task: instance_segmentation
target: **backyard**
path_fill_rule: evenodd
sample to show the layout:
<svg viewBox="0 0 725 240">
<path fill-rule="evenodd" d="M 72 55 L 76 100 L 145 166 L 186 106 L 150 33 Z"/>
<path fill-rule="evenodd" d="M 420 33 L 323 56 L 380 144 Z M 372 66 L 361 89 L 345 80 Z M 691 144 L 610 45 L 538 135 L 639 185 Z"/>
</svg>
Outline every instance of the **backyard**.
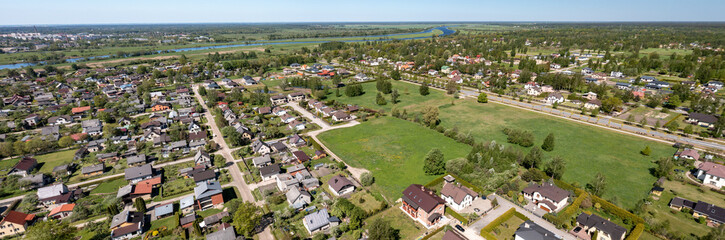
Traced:
<svg viewBox="0 0 725 240">
<path fill-rule="evenodd" d="M 399 198 L 403 190 L 411 184 L 426 184 L 437 176 L 425 175 L 422 168 L 425 156 L 432 148 L 437 148 L 442 151 L 446 160 L 463 157 L 470 152 L 471 147 L 448 138 L 437 132 L 408 121 L 389 117 L 383 117 L 378 119 L 374 119 L 353 127 L 338 129 L 325 132 L 319 135 L 320 140 L 348 164 L 354 167 L 364 168 L 372 172 L 376 180 L 376 184 L 389 201 Z"/>
<path fill-rule="evenodd" d="M 369 223 L 377 219 L 383 219 L 388 225 L 397 230 L 399 230 L 400 239 L 416 239 L 426 233 L 428 229 L 427 229 L 412 219 L 400 209 L 400 203 L 386 210 L 378 213 L 372 216 L 365 221 Z M 432 231 L 436 229 L 431 229 Z"/>
</svg>

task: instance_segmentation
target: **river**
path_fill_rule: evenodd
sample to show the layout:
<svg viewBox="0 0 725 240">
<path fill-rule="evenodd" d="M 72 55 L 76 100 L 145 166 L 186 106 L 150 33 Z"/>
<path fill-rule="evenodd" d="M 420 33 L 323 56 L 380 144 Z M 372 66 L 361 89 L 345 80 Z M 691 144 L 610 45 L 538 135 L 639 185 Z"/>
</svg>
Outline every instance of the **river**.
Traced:
<svg viewBox="0 0 725 240">
<path fill-rule="evenodd" d="M 310 40 L 305 41 L 285 40 L 276 40 L 272 41 L 266 40 L 252 42 L 235 44 L 220 45 L 197 47 L 190 47 L 156 51 L 157 54 L 171 52 L 181 52 L 202 50 L 228 48 L 250 46 L 281 45 L 307 43 L 318 43 L 331 42 L 331 40 L 318 41 Z M 437 29 L 443 32 L 437 36 L 447 36 L 456 32 L 448 28 L 448 26 L 442 26 L 415 33 L 403 33 L 382 35 L 362 36 L 325 38 L 325 39 L 346 38 L 379 38 L 377 39 L 353 40 L 341 40 L 341 42 L 358 42 L 377 41 L 400 40 L 408 40 L 429 38 L 432 36 L 426 36 L 390 39 L 385 37 L 391 37 L 403 35 L 416 34 L 430 33 Z M 89 60 L 109 58 L 112 56 L 110 55 L 103 55 L 99 56 L 69 58 L 64 61 L 70 63 L 80 62 Z M 39 64 L 43 64 L 43 62 L 37 63 L 20 63 L 0 65 L 0 70 L 5 69 L 16 69 Z"/>
</svg>

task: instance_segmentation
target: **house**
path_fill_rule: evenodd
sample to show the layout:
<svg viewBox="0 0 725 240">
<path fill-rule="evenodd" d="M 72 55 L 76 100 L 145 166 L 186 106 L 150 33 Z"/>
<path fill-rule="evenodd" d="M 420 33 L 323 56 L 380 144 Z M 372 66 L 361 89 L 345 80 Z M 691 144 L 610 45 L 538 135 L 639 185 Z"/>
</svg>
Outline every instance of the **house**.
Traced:
<svg viewBox="0 0 725 240">
<path fill-rule="evenodd" d="M 22 234 L 26 231 L 29 224 L 31 222 L 34 220 L 35 216 L 34 214 L 28 214 L 11 210 L 7 214 L 0 222 L 0 237 L 6 238 L 5 237 L 17 235 Z"/>
<path fill-rule="evenodd" d="M 712 87 L 718 89 L 724 88 L 723 87 L 723 83 L 718 81 L 711 81 L 707 83 L 707 87 Z"/>
<path fill-rule="evenodd" d="M 623 240 L 626 234 L 627 230 L 623 227 L 613 223 L 595 214 L 588 215 L 587 213 L 581 213 L 576 219 L 579 226 L 584 231 L 591 236 L 596 232 L 599 240 Z"/>
<path fill-rule="evenodd" d="M 677 159 L 681 158 L 693 160 L 698 160 L 700 159 L 700 155 L 697 151 L 697 150 L 690 148 L 685 148 L 684 150 L 676 154 L 675 158 Z"/>
<path fill-rule="evenodd" d="M 173 203 L 166 203 L 168 204 L 158 205 L 154 208 L 154 212 L 153 219 L 159 219 L 167 217 L 173 215 L 174 211 Z"/>
<path fill-rule="evenodd" d="M 187 229 L 193 226 L 194 223 L 197 217 L 195 213 L 192 213 L 190 214 L 180 218 L 179 220 L 179 224 L 182 228 Z"/>
<path fill-rule="evenodd" d="M 69 124 L 73 122 L 73 120 L 71 116 L 67 115 L 63 115 L 59 116 L 55 116 L 51 117 L 47 120 L 48 125 L 54 126 L 61 125 Z"/>
<path fill-rule="evenodd" d="M 67 186 L 63 184 L 56 184 L 50 186 L 39 188 L 37 192 L 38 201 L 43 205 L 48 206 L 52 205 L 57 204 L 59 197 L 60 197 L 70 192 Z"/>
<path fill-rule="evenodd" d="M 293 146 L 298 147 L 304 146 L 308 143 L 302 137 L 297 134 L 295 134 L 289 138 L 288 143 Z"/>
<path fill-rule="evenodd" d="M 263 154 L 267 154 L 271 153 L 271 149 L 268 144 L 260 140 L 256 140 L 251 144 L 252 150 L 254 153 L 262 155 Z"/>
<path fill-rule="evenodd" d="M 583 93 L 583 98 L 587 99 L 588 100 L 594 100 L 598 98 L 598 95 L 596 93 L 592 92 L 588 92 L 584 94 Z"/>
<path fill-rule="evenodd" d="M 289 123 L 296 120 L 296 117 L 293 116 L 285 113 L 286 114 L 283 114 L 280 118 L 280 120 L 284 123 Z"/>
<path fill-rule="evenodd" d="M 292 208 L 296 209 L 300 209 L 307 205 L 312 201 L 312 196 L 306 191 L 295 187 L 291 187 L 285 194 L 287 199 L 287 201 Z"/>
<path fill-rule="evenodd" d="M 348 114 L 342 111 L 337 111 L 332 115 L 332 119 L 335 121 L 347 121 L 352 119 L 352 117 Z"/>
<path fill-rule="evenodd" d="M 693 209 L 693 217 L 696 218 L 705 217 L 709 223 L 715 226 L 718 226 L 725 223 L 725 209 L 721 207 L 701 201 L 698 201 L 695 205 Z"/>
<path fill-rule="evenodd" d="M 584 104 L 584 108 L 589 109 L 596 109 L 600 108 L 602 104 L 600 100 L 596 99 L 592 99 L 594 100 L 590 100 Z"/>
<path fill-rule="evenodd" d="M 287 146 L 281 141 L 278 142 L 272 143 L 270 147 L 274 152 L 284 152 L 288 150 Z"/>
<path fill-rule="evenodd" d="M 100 164 L 96 164 L 89 166 L 83 167 L 81 170 L 82 173 L 84 177 L 87 177 L 99 175 L 103 174 L 104 170 L 104 164 L 102 163 L 98 163 Z"/>
<path fill-rule="evenodd" d="M 515 240 L 557 240 L 561 239 L 561 237 L 535 223 L 530 220 L 526 220 L 524 223 L 520 224 L 518 228 L 515 233 Z"/>
<path fill-rule="evenodd" d="M 273 164 L 271 165 L 260 168 L 260 175 L 262 178 L 262 180 L 269 180 L 275 178 L 278 174 L 282 173 L 279 165 L 277 164 Z"/>
<path fill-rule="evenodd" d="M 52 172 L 53 176 L 58 177 L 66 176 L 72 174 L 72 167 L 68 164 L 62 164 L 64 165 L 60 165 L 53 168 Z"/>
<path fill-rule="evenodd" d="M 188 196 L 181 199 L 179 205 L 179 210 L 181 211 L 182 215 L 187 215 L 193 212 L 194 212 L 195 203 L 193 194 L 192 196 Z"/>
<path fill-rule="evenodd" d="M 300 92 L 295 92 L 287 95 L 287 101 L 290 102 L 297 102 L 304 101 L 305 99 L 305 94 Z"/>
<path fill-rule="evenodd" d="M 524 197 L 535 204 L 540 208 L 548 212 L 557 212 L 564 208 L 568 204 L 569 192 L 560 188 L 555 185 L 551 183 L 542 183 L 541 185 L 537 184 L 532 184 L 526 188 L 522 192 Z"/>
<path fill-rule="evenodd" d="M 430 228 L 437 224 L 443 217 L 445 206 L 445 201 L 441 198 L 434 194 L 432 190 L 428 189 L 421 185 L 417 184 L 412 184 L 404 190 L 402 198 L 403 202 L 401 209 L 409 216 L 413 219 L 423 224 L 426 228 Z"/>
<path fill-rule="evenodd" d="M 215 171 L 211 169 L 209 169 L 202 171 L 194 173 L 193 173 L 192 177 L 195 183 L 215 181 L 217 176 Z"/>
<path fill-rule="evenodd" d="M 541 88 L 539 87 L 531 87 L 525 90 L 527 95 L 536 96 L 540 95 L 542 92 Z"/>
<path fill-rule="evenodd" d="M 125 178 L 126 180 L 131 182 L 132 183 L 137 183 L 141 181 L 149 179 L 153 177 L 153 169 L 151 165 L 152 164 L 147 164 L 137 167 L 133 167 L 125 169 Z"/>
<path fill-rule="evenodd" d="M 131 156 L 126 158 L 128 166 L 139 166 L 143 165 L 147 163 L 147 158 L 145 154 L 139 154 L 137 155 Z"/>
<path fill-rule="evenodd" d="M 467 238 L 460 233 L 455 230 L 451 229 L 448 229 L 444 234 L 442 238 L 442 240 L 468 240 L 468 238 Z"/>
<path fill-rule="evenodd" d="M 553 93 L 548 95 L 545 100 L 550 104 L 554 104 L 563 103 L 565 100 L 561 93 Z"/>
<path fill-rule="evenodd" d="M 197 183 L 194 189 L 194 194 L 196 199 L 196 203 L 199 210 L 205 210 L 214 207 L 223 207 L 224 201 L 222 194 L 222 188 L 218 181 L 212 181 L 210 182 L 201 182 Z"/>
<path fill-rule="evenodd" d="M 615 86 L 619 89 L 622 90 L 631 90 L 632 86 L 632 84 L 631 83 L 621 82 L 616 82 Z"/>
<path fill-rule="evenodd" d="M 345 177 L 341 175 L 337 175 L 328 180 L 328 187 L 331 192 L 335 195 L 338 196 L 353 192 L 355 190 L 355 186 L 354 185 L 350 180 Z"/>
<path fill-rule="evenodd" d="M 287 110 L 281 107 L 276 107 L 272 110 L 272 114 L 274 114 L 276 116 L 282 116 L 287 114 Z"/>
<path fill-rule="evenodd" d="M 161 103 L 157 103 L 151 106 L 151 111 L 156 112 L 161 111 L 165 111 L 170 109 L 170 106 L 167 104 Z"/>
<path fill-rule="evenodd" d="M 286 103 L 287 102 L 287 98 L 283 95 L 278 95 L 274 96 L 272 96 L 271 95 L 270 100 L 273 105 L 281 105 Z"/>
<path fill-rule="evenodd" d="M 24 177 L 28 176 L 35 169 L 37 165 L 37 160 L 34 158 L 28 157 L 24 157 L 17 163 L 15 165 L 9 172 L 8 174 L 11 175 L 18 175 Z"/>
<path fill-rule="evenodd" d="M 120 213 L 116 215 L 112 218 L 110 226 L 111 232 L 111 240 L 117 240 L 130 239 L 139 236 L 143 232 L 144 220 L 145 217 L 143 213 L 136 212 L 132 212 L 125 210 Z"/>
<path fill-rule="evenodd" d="M 329 229 L 330 227 L 337 226 L 340 221 L 337 217 L 332 217 L 328 214 L 327 209 L 322 209 L 318 211 L 307 215 L 303 218 L 303 224 L 310 235 L 312 234 Z"/>
<path fill-rule="evenodd" d="M 698 179 L 702 180 L 704 184 L 708 184 L 716 186 L 718 188 L 722 188 L 725 184 L 725 165 L 721 165 L 713 162 L 702 162 L 698 167 L 695 175 Z"/>
<path fill-rule="evenodd" d="M 226 226 L 221 229 L 215 232 L 206 235 L 206 240 L 236 240 L 237 238 L 233 227 Z"/>
<path fill-rule="evenodd" d="M 254 166 L 258 168 L 260 168 L 268 165 L 272 162 L 271 158 L 269 154 L 265 154 L 265 155 L 253 158 L 252 161 Z"/>
<path fill-rule="evenodd" d="M 648 83 L 655 81 L 656 81 L 658 80 L 654 77 L 650 76 L 641 76 L 640 79 L 640 81 Z"/>
<path fill-rule="evenodd" d="M 211 167 L 211 158 L 210 156 L 206 151 L 202 150 L 198 150 L 194 157 L 194 161 L 196 166 L 198 166 L 203 165 L 207 167 Z"/>
<path fill-rule="evenodd" d="M 300 182 L 300 180 L 294 177 L 287 173 L 282 173 L 284 174 L 278 174 L 276 178 L 276 180 L 277 188 L 281 191 L 286 191 L 291 188 L 299 186 Z"/>
<path fill-rule="evenodd" d="M 76 204 L 64 204 L 52 209 L 47 216 L 48 219 L 62 219 L 70 216 L 71 215 Z"/>
<path fill-rule="evenodd" d="M 456 210 L 461 210 L 471 205 L 474 200 L 478 198 L 479 194 L 472 190 L 466 187 L 459 184 L 450 183 L 446 182 L 443 187 L 440 191 L 442 199 L 451 207 Z"/>
<path fill-rule="evenodd" d="M 622 72 L 612 71 L 610 72 L 610 76 L 616 78 L 620 78 L 624 77 L 624 74 Z"/>
<path fill-rule="evenodd" d="M 305 129 L 305 124 L 297 120 L 294 120 L 288 123 L 288 128 L 292 130 L 300 131 Z"/>
<path fill-rule="evenodd" d="M 206 228 L 210 228 L 217 224 L 222 223 L 222 219 L 225 217 L 230 217 L 229 212 L 225 211 L 218 213 L 205 217 L 201 223 L 200 224 L 201 227 Z"/>
<path fill-rule="evenodd" d="M 130 194 L 131 198 L 136 198 L 140 197 L 144 199 L 144 200 L 148 200 L 151 199 L 155 189 L 161 184 L 161 178 L 160 176 L 145 180 L 139 182 L 134 185 L 133 190 Z"/>
<path fill-rule="evenodd" d="M 295 158 L 296 159 L 298 163 L 303 163 L 310 160 L 309 156 L 305 153 L 303 151 L 299 151 L 299 150 L 292 153 Z"/>
<path fill-rule="evenodd" d="M 718 118 L 719 117 L 710 114 L 706 114 L 693 112 L 688 114 L 688 116 L 685 121 L 686 123 L 695 124 L 704 127 L 709 128 L 713 128 L 717 122 Z"/>
</svg>

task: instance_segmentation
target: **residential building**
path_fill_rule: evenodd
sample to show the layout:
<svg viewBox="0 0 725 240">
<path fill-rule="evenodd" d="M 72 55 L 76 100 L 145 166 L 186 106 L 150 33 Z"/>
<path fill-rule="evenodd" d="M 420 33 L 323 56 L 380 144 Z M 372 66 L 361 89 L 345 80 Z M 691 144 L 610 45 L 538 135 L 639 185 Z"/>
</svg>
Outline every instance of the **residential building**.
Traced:
<svg viewBox="0 0 725 240">
<path fill-rule="evenodd" d="M 626 234 L 627 230 L 623 227 L 609 221 L 595 214 L 588 215 L 587 213 L 581 213 L 576 219 L 578 226 L 583 229 L 580 231 L 584 231 L 591 236 L 597 233 L 598 240 L 623 240 Z"/>
<path fill-rule="evenodd" d="M 335 217 L 331 217 L 328 213 L 327 209 L 322 209 L 318 211 L 307 215 L 303 218 L 303 224 L 310 235 L 312 234 L 329 229 L 331 227 L 336 226 L 341 221 Z"/>
<path fill-rule="evenodd" d="M 416 184 L 412 184 L 404 190 L 402 198 L 403 202 L 401 209 L 409 216 L 422 224 L 427 228 L 430 228 L 437 224 L 443 217 L 445 206 L 445 201 L 441 198 L 434 194 L 432 190 L 426 188 L 422 185 Z"/>
<path fill-rule="evenodd" d="M 686 124 L 687 123 L 693 124 L 708 128 L 713 128 L 717 122 L 718 118 L 717 116 L 709 114 L 706 114 L 693 112 L 688 114 L 688 116 L 685 120 Z"/>
<path fill-rule="evenodd" d="M 277 164 L 274 164 L 260 168 L 260 176 L 261 176 L 263 180 L 269 180 L 274 178 L 279 174 L 281 173 L 281 169 L 279 165 Z"/>
<path fill-rule="evenodd" d="M 296 209 L 300 209 L 307 205 L 312 201 L 312 196 L 306 191 L 295 187 L 291 187 L 285 194 L 287 199 L 287 201 L 292 208 Z"/>
<path fill-rule="evenodd" d="M 199 210 L 204 210 L 217 207 L 223 207 L 224 201 L 222 193 L 223 191 L 221 185 L 216 181 L 209 182 L 201 182 L 197 183 L 194 189 L 194 194 L 196 199 L 196 203 Z"/>
<path fill-rule="evenodd" d="M 516 230 L 514 239 L 517 240 L 558 240 L 562 238 L 554 233 L 531 221 L 528 220 L 518 226 L 520 227 Z"/>
<path fill-rule="evenodd" d="M 445 182 L 443 187 L 440 191 L 442 200 L 443 198 L 450 208 L 451 207 L 456 210 L 461 210 L 471 205 L 474 200 L 478 198 L 479 194 L 472 190 L 466 187 L 459 184 Z"/>
<path fill-rule="evenodd" d="M 73 210 L 76 204 L 71 203 L 69 204 L 64 204 L 52 209 L 47 216 L 48 219 L 63 219 L 72 215 Z"/>
<path fill-rule="evenodd" d="M 269 154 L 265 154 L 265 155 L 253 158 L 252 161 L 254 166 L 258 168 L 261 168 L 266 166 L 272 163 L 272 160 Z"/>
<path fill-rule="evenodd" d="M 537 184 L 532 184 L 523 190 L 522 193 L 525 198 L 530 201 L 536 205 L 540 208 L 548 212 L 557 212 L 564 208 L 568 204 L 569 192 L 558 187 L 551 183 L 542 183 L 541 185 Z"/>
<path fill-rule="evenodd" d="M 331 178 L 328 182 L 328 187 L 331 192 L 335 195 L 338 196 L 353 192 L 355 188 L 354 184 L 348 179 L 345 177 L 341 175 L 336 175 Z"/>
<path fill-rule="evenodd" d="M 104 170 L 104 164 L 102 163 L 98 163 L 100 164 L 96 164 L 89 166 L 83 167 L 81 170 L 82 173 L 84 177 L 87 177 L 99 175 L 103 174 Z"/>
<path fill-rule="evenodd" d="M 37 165 L 37 161 L 35 158 L 27 157 L 23 157 L 19 162 L 15 164 L 13 168 L 9 171 L 8 175 L 18 175 L 23 177 L 27 177 L 36 167 Z"/>
<path fill-rule="evenodd" d="M 206 151 L 202 150 L 198 150 L 194 157 L 194 161 L 196 166 L 203 165 L 207 167 L 211 167 L 212 164 L 211 163 L 212 160 L 210 156 Z"/>
<path fill-rule="evenodd" d="M 149 179 L 153 177 L 153 169 L 151 165 L 152 164 L 147 164 L 137 167 L 133 167 L 125 169 L 125 179 L 131 182 L 132 183 L 137 183 L 144 180 Z"/>
<path fill-rule="evenodd" d="M 11 236 L 22 234 L 26 231 L 29 224 L 31 222 L 34 220 L 35 216 L 34 214 L 28 214 L 11 210 L 0 221 L 0 238 L 5 238 Z"/>
<path fill-rule="evenodd" d="M 717 163 L 711 162 L 702 162 L 698 167 L 695 175 L 698 179 L 702 180 L 704 184 L 708 184 L 716 186 L 718 188 L 722 188 L 725 184 L 725 166 Z"/>
</svg>

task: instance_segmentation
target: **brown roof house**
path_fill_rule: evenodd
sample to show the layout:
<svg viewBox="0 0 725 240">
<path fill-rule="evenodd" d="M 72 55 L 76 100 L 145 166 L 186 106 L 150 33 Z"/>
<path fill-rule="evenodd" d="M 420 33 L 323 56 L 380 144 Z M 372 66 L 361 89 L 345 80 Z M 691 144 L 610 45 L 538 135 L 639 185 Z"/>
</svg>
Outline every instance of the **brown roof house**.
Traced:
<svg viewBox="0 0 725 240">
<path fill-rule="evenodd" d="M 412 184 L 404 190 L 402 198 L 403 202 L 401 209 L 413 219 L 421 223 L 427 228 L 432 228 L 442 219 L 445 208 L 445 200 L 434 194 L 432 190 L 428 189 L 421 185 L 417 184 Z"/>
<path fill-rule="evenodd" d="M 37 165 L 37 160 L 33 158 L 29 157 L 25 157 L 22 159 L 10 170 L 9 175 L 18 175 L 24 177 L 28 176 L 34 170 Z"/>
<path fill-rule="evenodd" d="M 558 187 L 553 184 L 549 183 L 542 183 L 541 185 L 535 184 L 530 185 L 522 191 L 524 197 L 535 204 L 540 208 L 548 212 L 557 212 L 565 207 L 568 203 L 569 192 Z"/>
<path fill-rule="evenodd" d="M 345 177 L 341 175 L 337 175 L 328 180 L 328 187 L 331 192 L 335 195 L 338 196 L 353 192 L 355 188 L 355 187 L 351 181 Z"/>
<path fill-rule="evenodd" d="M 471 205 L 474 200 L 478 198 L 479 194 L 472 190 L 466 187 L 459 184 L 449 183 L 445 183 L 443 187 L 440 192 L 441 194 L 441 198 L 445 200 L 449 207 L 451 207 L 456 210 L 461 210 Z"/>
<path fill-rule="evenodd" d="M 722 188 L 725 184 L 725 165 L 723 165 L 711 162 L 702 162 L 698 167 L 697 171 L 695 175 L 698 179 L 702 180 L 704 184 L 708 184 L 716 186 L 718 188 Z"/>
</svg>

